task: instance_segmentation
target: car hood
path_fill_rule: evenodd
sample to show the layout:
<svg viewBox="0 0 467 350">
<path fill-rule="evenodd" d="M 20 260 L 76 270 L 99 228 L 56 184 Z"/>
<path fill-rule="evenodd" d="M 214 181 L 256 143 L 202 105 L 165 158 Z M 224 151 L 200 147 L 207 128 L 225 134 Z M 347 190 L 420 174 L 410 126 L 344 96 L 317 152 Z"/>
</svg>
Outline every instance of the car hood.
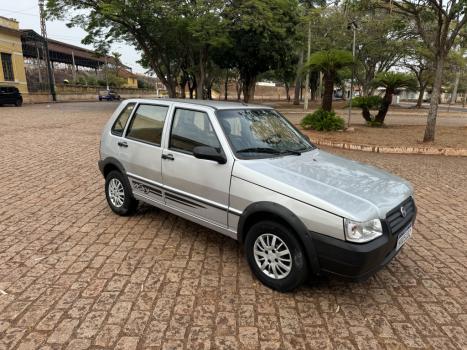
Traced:
<svg viewBox="0 0 467 350">
<path fill-rule="evenodd" d="M 235 165 L 232 175 L 285 195 L 340 216 L 358 221 L 364 221 L 376 218 L 384 219 L 389 211 L 413 194 L 412 186 L 405 180 L 374 167 L 333 155 L 318 149 L 304 153 L 300 156 L 290 155 L 282 157 L 252 160 L 238 160 Z"/>
</svg>

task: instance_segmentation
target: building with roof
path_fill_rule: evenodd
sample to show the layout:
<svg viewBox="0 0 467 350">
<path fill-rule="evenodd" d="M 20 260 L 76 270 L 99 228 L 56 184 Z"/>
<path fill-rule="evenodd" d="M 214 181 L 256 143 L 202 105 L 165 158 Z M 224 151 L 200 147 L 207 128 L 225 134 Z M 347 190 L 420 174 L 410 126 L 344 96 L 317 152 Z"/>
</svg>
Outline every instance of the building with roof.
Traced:
<svg viewBox="0 0 467 350">
<path fill-rule="evenodd" d="M 15 20 L 0 16 L 0 84 L 3 85 L 15 86 L 23 93 L 27 93 L 28 91 L 27 83 L 24 64 L 24 60 L 22 50 L 21 33 L 19 29 L 19 23 Z"/>
<path fill-rule="evenodd" d="M 138 76 L 130 71 L 126 69 L 118 67 L 117 72 L 117 76 L 120 78 L 124 79 L 125 81 L 122 87 L 129 88 L 138 88 Z"/>
</svg>

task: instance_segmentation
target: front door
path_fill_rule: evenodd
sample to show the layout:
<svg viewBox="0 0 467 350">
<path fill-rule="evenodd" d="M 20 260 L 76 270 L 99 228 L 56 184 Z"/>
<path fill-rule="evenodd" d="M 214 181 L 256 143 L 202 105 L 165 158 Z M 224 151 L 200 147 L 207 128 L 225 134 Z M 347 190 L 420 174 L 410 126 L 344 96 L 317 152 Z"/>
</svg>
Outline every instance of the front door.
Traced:
<svg viewBox="0 0 467 350">
<path fill-rule="evenodd" d="M 121 140 L 120 147 L 120 158 L 126 170 L 134 194 L 141 196 L 148 200 L 163 203 L 161 163 L 162 150 L 161 146 L 163 130 L 167 114 L 169 109 L 169 105 L 138 104 L 126 132 L 125 137 Z"/>
<path fill-rule="evenodd" d="M 197 159 L 193 155 L 193 149 L 198 146 L 210 146 L 222 151 L 221 144 L 213 127 L 208 111 L 187 109 L 176 107 L 173 113 L 168 141 L 163 153 L 162 170 L 165 193 L 165 201 L 167 205 L 220 226 L 226 227 L 228 214 L 230 180 L 233 163 L 233 159 L 228 159 L 227 164 L 220 164 L 214 161 Z"/>
</svg>

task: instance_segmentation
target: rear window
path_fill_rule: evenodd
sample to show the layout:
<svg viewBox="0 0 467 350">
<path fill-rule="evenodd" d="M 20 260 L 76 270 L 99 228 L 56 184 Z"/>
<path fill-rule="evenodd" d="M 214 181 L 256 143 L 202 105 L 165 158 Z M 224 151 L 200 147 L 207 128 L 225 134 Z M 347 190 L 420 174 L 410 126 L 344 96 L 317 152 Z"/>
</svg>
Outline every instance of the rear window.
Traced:
<svg viewBox="0 0 467 350">
<path fill-rule="evenodd" d="M 132 112 L 135 107 L 135 103 L 130 103 L 125 106 L 125 107 L 116 120 L 111 130 L 112 134 L 119 136 L 122 136 L 124 130 L 129 118 L 132 113 Z"/>
<path fill-rule="evenodd" d="M 160 146 L 162 137 L 162 133 L 166 117 L 168 110 L 167 106 L 148 105 L 139 105 L 133 117 L 127 133 L 127 137 L 135 140 Z"/>
<path fill-rule="evenodd" d="M 0 92 L 7 93 L 17 92 L 19 90 L 15 87 L 11 87 L 3 86 L 5 87 L 0 87 Z"/>
</svg>

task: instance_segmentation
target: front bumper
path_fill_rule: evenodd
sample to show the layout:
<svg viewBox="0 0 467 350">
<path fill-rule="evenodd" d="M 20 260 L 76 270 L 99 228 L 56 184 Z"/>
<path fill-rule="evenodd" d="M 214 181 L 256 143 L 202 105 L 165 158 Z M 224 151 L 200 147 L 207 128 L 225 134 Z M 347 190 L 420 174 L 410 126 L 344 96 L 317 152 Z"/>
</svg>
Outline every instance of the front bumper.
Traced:
<svg viewBox="0 0 467 350">
<path fill-rule="evenodd" d="M 376 239 L 367 243 L 360 244 L 344 241 L 328 236 L 317 233 L 311 232 L 310 233 L 318 260 L 320 272 L 329 273 L 345 278 L 357 281 L 365 280 L 389 263 L 399 252 L 396 249 L 398 237 L 398 233 L 393 234 L 390 230 L 387 222 L 383 219 L 383 235 Z M 404 230 L 415 223 L 416 209 L 413 216 L 408 224 L 404 226 Z"/>
<path fill-rule="evenodd" d="M 321 272 L 331 273 L 342 277 L 358 281 L 366 279 L 386 265 L 397 255 L 398 251 L 396 251 L 397 237 L 392 237 L 384 235 L 368 243 L 361 244 L 351 243 L 317 233 L 311 233 Z"/>
</svg>

